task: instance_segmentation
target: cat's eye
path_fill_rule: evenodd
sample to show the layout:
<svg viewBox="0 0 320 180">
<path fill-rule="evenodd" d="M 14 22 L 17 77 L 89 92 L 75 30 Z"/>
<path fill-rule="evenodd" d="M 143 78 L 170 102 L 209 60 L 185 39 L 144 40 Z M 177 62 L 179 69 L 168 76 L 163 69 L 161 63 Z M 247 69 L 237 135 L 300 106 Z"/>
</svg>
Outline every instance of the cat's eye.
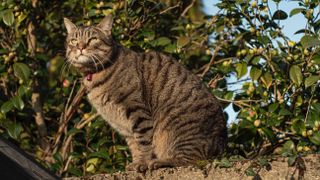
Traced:
<svg viewBox="0 0 320 180">
<path fill-rule="evenodd" d="M 98 38 L 94 37 L 89 39 L 89 43 L 92 43 L 90 44 L 95 43 L 98 41 Z"/>
<path fill-rule="evenodd" d="M 71 45 L 76 46 L 78 42 L 76 39 L 71 39 L 70 42 Z"/>
</svg>

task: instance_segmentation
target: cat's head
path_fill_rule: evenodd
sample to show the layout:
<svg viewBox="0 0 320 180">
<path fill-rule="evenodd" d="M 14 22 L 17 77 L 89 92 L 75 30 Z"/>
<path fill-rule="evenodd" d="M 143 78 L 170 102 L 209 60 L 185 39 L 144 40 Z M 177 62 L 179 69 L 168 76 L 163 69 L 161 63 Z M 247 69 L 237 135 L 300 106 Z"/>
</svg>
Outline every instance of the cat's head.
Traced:
<svg viewBox="0 0 320 180">
<path fill-rule="evenodd" d="M 98 71 L 104 68 L 106 64 L 111 63 L 115 44 L 113 41 L 111 34 L 113 19 L 112 15 L 107 15 L 99 24 L 91 26 L 77 26 L 68 19 L 64 17 L 64 23 L 66 27 L 68 33 L 66 41 L 66 56 L 69 62 L 80 71 L 84 73 L 93 73 Z"/>
</svg>

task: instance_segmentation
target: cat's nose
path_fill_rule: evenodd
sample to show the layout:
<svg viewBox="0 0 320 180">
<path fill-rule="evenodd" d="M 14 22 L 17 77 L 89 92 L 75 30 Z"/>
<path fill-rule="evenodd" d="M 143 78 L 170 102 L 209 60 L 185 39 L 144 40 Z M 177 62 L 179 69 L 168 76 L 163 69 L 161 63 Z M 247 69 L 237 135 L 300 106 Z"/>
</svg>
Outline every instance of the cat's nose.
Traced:
<svg viewBox="0 0 320 180">
<path fill-rule="evenodd" d="M 82 50 L 86 48 L 86 45 L 85 44 L 80 42 L 78 45 L 78 49 L 79 49 L 81 53 L 82 51 Z"/>
</svg>

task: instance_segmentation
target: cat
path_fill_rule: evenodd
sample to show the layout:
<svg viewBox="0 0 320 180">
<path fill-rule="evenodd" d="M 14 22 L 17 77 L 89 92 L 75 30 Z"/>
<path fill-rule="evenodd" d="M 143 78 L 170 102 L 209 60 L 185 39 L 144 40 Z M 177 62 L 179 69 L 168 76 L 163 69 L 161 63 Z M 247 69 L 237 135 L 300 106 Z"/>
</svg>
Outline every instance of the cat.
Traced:
<svg viewBox="0 0 320 180">
<path fill-rule="evenodd" d="M 112 15 L 108 15 L 96 26 L 77 26 L 65 17 L 64 22 L 67 30 L 66 47 L 66 53 L 67 61 L 84 74 L 83 83 L 88 91 L 88 100 L 102 117 L 125 138 L 132 156 L 133 162 L 126 166 L 127 170 L 143 172 L 149 169 L 152 170 L 164 167 L 186 166 L 195 164 L 200 160 L 210 159 L 224 152 L 227 140 L 227 129 L 222 109 L 216 99 L 198 77 L 189 71 L 170 56 L 157 52 L 142 53 L 131 50 L 122 46 L 114 40 L 111 33 L 113 21 Z"/>
</svg>

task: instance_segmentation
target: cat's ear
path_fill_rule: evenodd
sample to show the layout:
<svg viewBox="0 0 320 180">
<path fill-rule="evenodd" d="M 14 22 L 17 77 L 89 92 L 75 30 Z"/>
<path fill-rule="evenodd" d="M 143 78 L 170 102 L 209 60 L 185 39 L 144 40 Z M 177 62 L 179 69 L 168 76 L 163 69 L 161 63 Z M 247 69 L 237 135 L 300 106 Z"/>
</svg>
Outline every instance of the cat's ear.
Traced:
<svg viewBox="0 0 320 180">
<path fill-rule="evenodd" d="M 68 33 L 69 34 L 75 30 L 77 28 L 75 24 L 71 22 L 68 18 L 64 18 L 64 23 Z"/>
<path fill-rule="evenodd" d="M 113 16 L 110 14 L 105 17 L 103 19 L 97 26 L 97 27 L 106 32 L 111 32 L 113 23 Z"/>
</svg>

